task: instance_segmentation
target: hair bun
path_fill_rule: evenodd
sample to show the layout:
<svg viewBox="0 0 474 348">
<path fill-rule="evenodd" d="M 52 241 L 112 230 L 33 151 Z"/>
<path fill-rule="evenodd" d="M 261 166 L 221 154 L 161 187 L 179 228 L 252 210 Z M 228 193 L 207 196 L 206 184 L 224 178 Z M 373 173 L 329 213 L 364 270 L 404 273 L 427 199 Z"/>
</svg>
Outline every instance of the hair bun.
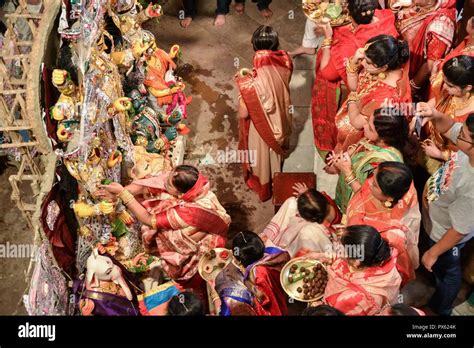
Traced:
<svg viewBox="0 0 474 348">
<path fill-rule="evenodd" d="M 397 40 L 398 46 L 399 63 L 402 64 L 406 63 L 408 60 L 410 56 L 410 52 L 408 43 L 406 41 L 402 40 Z"/>
</svg>

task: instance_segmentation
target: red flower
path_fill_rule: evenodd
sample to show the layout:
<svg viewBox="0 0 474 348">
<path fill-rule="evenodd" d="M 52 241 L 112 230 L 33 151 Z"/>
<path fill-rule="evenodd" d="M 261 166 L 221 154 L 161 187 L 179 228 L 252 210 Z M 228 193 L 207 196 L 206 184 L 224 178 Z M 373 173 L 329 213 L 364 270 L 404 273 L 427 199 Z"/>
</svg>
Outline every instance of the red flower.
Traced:
<svg viewBox="0 0 474 348">
<path fill-rule="evenodd" d="M 219 254 L 219 257 L 224 260 L 228 259 L 229 255 L 229 252 L 227 250 L 223 250 L 225 251 L 221 251 Z"/>
</svg>

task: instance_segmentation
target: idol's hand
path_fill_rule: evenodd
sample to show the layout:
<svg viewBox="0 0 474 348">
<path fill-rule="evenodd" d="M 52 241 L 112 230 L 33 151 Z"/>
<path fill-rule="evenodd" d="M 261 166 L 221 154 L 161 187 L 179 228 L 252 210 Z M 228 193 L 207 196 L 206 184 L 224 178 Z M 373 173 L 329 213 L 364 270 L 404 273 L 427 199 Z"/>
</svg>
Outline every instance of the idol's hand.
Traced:
<svg viewBox="0 0 474 348">
<path fill-rule="evenodd" d="M 52 81 L 55 86 L 62 86 L 65 82 L 68 75 L 68 73 L 66 70 L 58 69 L 54 69 L 52 75 Z"/>
<path fill-rule="evenodd" d="M 114 210 L 114 203 L 106 201 L 101 201 L 98 205 L 98 207 L 101 213 L 105 215 L 111 214 Z"/>
<path fill-rule="evenodd" d="M 177 138 L 177 131 L 175 127 L 169 127 L 164 133 L 165 137 L 170 141 L 171 141 Z"/>
<path fill-rule="evenodd" d="M 158 17 L 162 15 L 162 9 L 160 5 L 154 5 L 150 2 L 146 10 L 146 15 L 151 18 L 153 18 Z"/>
<path fill-rule="evenodd" d="M 74 203 L 73 208 L 74 211 L 77 216 L 81 218 L 89 217 L 97 215 L 95 210 L 93 206 L 87 205 L 89 204 L 82 202 L 78 202 L 80 203 Z"/>
<path fill-rule="evenodd" d="M 118 111 L 126 111 L 131 109 L 132 107 L 131 99 L 127 97 L 119 97 L 113 104 L 114 108 Z"/>
</svg>

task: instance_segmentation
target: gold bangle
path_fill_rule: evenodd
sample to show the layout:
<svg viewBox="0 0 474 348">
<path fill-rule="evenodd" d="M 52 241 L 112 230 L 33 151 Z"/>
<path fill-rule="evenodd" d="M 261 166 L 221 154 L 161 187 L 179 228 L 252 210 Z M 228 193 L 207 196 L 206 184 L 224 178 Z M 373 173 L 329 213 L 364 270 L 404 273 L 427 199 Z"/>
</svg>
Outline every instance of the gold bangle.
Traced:
<svg viewBox="0 0 474 348">
<path fill-rule="evenodd" d="M 350 102 L 358 102 L 359 100 L 359 98 L 356 92 L 354 91 L 350 92 L 350 93 L 347 98 L 347 102 L 349 103 Z"/>
<path fill-rule="evenodd" d="M 156 229 L 157 227 L 156 215 L 154 214 L 152 214 L 151 221 L 151 225 L 152 229 Z"/>
<path fill-rule="evenodd" d="M 449 150 L 444 150 L 446 151 L 442 151 L 442 157 L 444 161 L 448 161 L 450 159 L 451 155 L 451 151 Z"/>
<path fill-rule="evenodd" d="M 323 45 L 320 47 L 321 49 L 326 48 L 331 48 L 331 45 Z"/>
<path fill-rule="evenodd" d="M 351 58 L 347 61 L 346 68 L 346 72 L 349 74 L 358 74 L 358 73 L 360 69 L 360 65 L 353 64 L 352 62 L 352 58 Z"/>
<path fill-rule="evenodd" d="M 346 182 L 348 186 L 349 186 L 357 180 L 358 179 L 354 178 L 351 180 L 352 181 Z"/>
<path fill-rule="evenodd" d="M 331 45 L 333 41 L 333 39 L 331 38 L 325 38 L 322 42 L 322 46 L 331 46 Z"/>
<path fill-rule="evenodd" d="M 133 200 L 135 199 L 134 197 L 128 190 L 124 189 L 119 193 L 118 197 L 122 200 L 123 204 L 127 205 L 128 204 Z"/>
</svg>

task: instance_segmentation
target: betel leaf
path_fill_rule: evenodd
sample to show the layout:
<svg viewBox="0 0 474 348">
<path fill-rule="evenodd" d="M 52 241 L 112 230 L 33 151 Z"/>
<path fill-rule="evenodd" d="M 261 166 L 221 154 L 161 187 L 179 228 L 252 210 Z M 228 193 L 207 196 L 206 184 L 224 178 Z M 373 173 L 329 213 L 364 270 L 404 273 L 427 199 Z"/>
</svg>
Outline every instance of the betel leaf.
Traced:
<svg viewBox="0 0 474 348">
<path fill-rule="evenodd" d="M 119 238 L 124 235 L 128 233 L 128 230 L 125 224 L 122 220 L 118 219 L 112 224 L 113 231 L 112 229 L 112 234 L 117 238 Z"/>
<path fill-rule="evenodd" d="M 105 178 L 107 179 L 103 179 L 101 182 L 102 185 L 108 185 L 112 183 L 113 181 L 111 179 Z"/>
<path fill-rule="evenodd" d="M 342 13 L 342 7 L 341 5 L 333 4 L 329 4 L 326 10 L 326 16 L 330 18 L 331 19 L 337 19 Z"/>
</svg>

